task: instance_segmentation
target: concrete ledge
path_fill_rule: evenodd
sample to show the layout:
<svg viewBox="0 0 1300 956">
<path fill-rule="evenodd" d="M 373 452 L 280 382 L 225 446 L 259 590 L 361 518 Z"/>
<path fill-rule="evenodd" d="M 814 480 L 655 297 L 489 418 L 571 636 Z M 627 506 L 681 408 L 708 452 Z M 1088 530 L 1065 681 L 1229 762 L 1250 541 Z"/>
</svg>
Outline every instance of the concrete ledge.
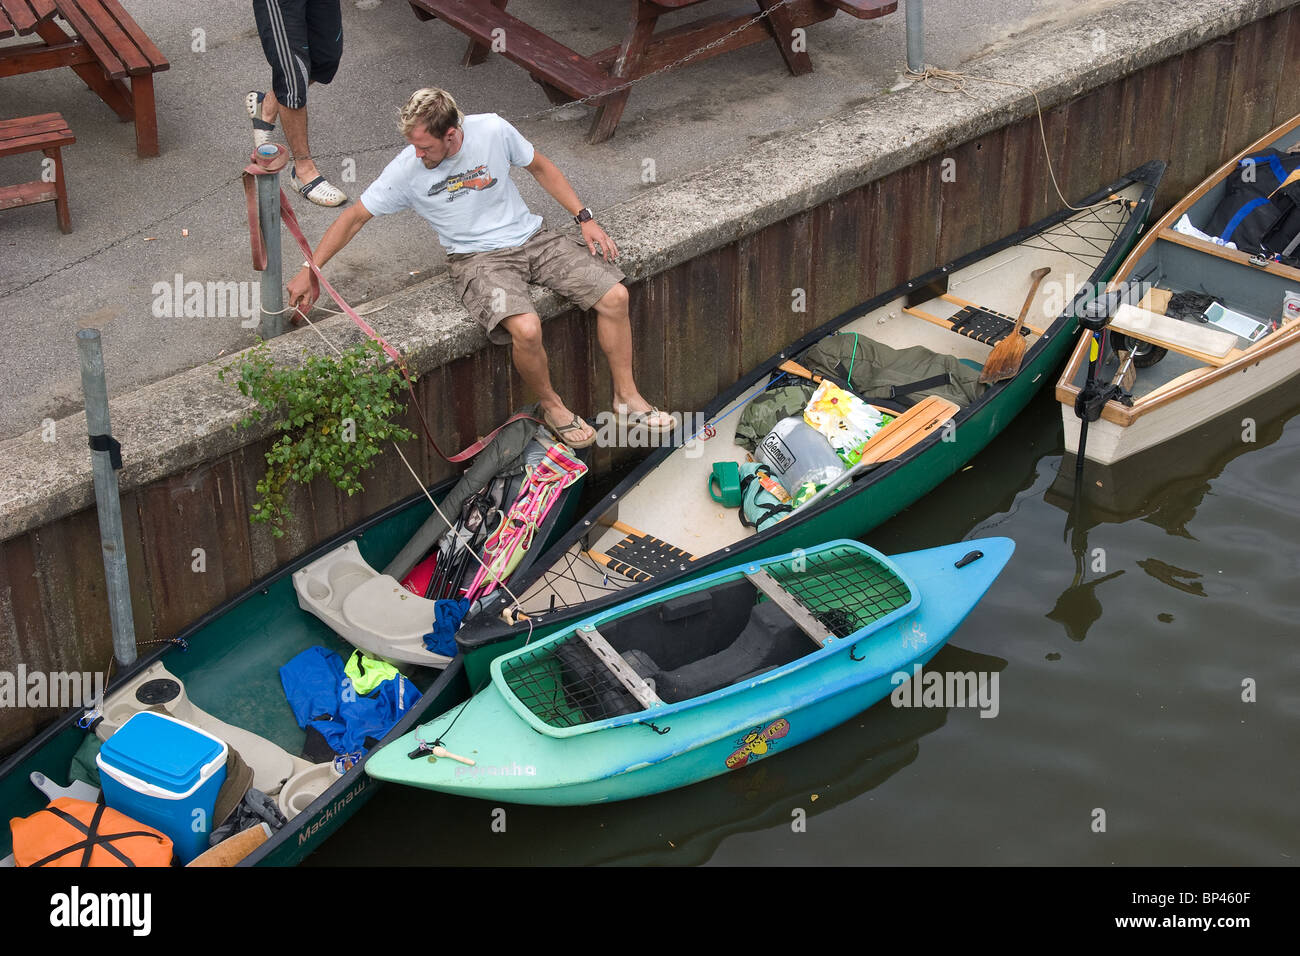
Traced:
<svg viewBox="0 0 1300 956">
<path fill-rule="evenodd" d="M 920 85 L 875 100 L 806 132 L 775 140 L 620 206 L 605 218 L 611 235 L 628 237 L 621 266 L 636 283 L 960 144 L 1035 114 L 1034 99 L 1027 89 L 976 80 L 974 76 L 1035 88 L 1045 112 L 1124 76 L 1224 37 L 1244 26 L 1294 6 L 1296 0 L 1135 0 L 1104 12 L 1088 25 L 1028 35 L 1022 44 L 969 65 L 968 95 L 939 93 Z M 112 402 L 113 432 L 123 444 L 126 466 L 119 476 L 124 491 L 188 469 L 265 437 L 271 427 L 237 432 L 230 427 L 254 406 L 215 376 L 233 357 L 224 358 L 137 390 Z M 0 444 L 0 457 L 8 466 L 0 477 L 0 542 L 87 508 L 94 501 L 83 414 L 56 422 L 54 442 L 43 441 L 40 428 Z M 465 315 L 443 275 L 385 299 L 373 325 L 422 372 L 484 349 L 487 338 Z M 277 362 L 327 348 L 314 331 L 303 328 L 271 344 Z M 318 324 L 324 334 L 339 345 L 355 341 L 360 334 L 346 317 L 332 317 Z M 549 318 L 567 307 L 549 292 L 538 299 L 539 313 Z"/>
</svg>

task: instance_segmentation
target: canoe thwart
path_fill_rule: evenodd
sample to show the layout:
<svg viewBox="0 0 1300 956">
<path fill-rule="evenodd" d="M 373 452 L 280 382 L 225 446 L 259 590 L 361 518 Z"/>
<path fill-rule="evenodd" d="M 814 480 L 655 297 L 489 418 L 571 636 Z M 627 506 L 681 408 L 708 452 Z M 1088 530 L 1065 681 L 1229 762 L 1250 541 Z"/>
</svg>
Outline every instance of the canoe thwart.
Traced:
<svg viewBox="0 0 1300 956">
<path fill-rule="evenodd" d="M 658 703 L 659 699 L 647 682 L 635 672 L 627 662 L 594 627 L 577 629 L 576 633 L 591 650 L 644 708 L 648 709 Z"/>
<path fill-rule="evenodd" d="M 791 594 L 784 589 L 762 567 L 752 572 L 746 572 L 745 577 L 784 611 L 819 647 L 824 645 L 830 629 L 819 622 L 816 617 Z"/>
<path fill-rule="evenodd" d="M 1115 331 L 1204 361 L 1213 365 L 1225 365 L 1237 345 L 1237 337 L 1230 333 L 1189 323 L 1130 305 L 1123 305 L 1117 311 L 1110 324 Z"/>
</svg>

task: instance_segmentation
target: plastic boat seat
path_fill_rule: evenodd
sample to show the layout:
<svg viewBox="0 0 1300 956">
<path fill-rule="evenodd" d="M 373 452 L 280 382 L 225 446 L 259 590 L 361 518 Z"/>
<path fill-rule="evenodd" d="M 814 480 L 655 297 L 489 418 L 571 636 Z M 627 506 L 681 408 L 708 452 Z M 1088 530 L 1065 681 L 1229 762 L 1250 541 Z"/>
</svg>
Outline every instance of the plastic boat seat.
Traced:
<svg viewBox="0 0 1300 956">
<path fill-rule="evenodd" d="M 693 698 L 726 687 L 762 672 L 788 663 L 817 649 L 798 626 L 775 602 L 765 601 L 755 605 L 746 626 L 731 644 L 711 655 L 684 665 L 672 671 L 641 675 L 648 680 L 653 680 L 656 693 L 665 702 L 674 703 Z M 640 672 L 636 662 L 625 653 L 625 658 Z M 650 658 L 642 653 L 642 665 Z"/>
<path fill-rule="evenodd" d="M 441 668 L 449 664 L 451 658 L 428 651 L 422 637 L 433 629 L 435 602 L 411 593 L 392 577 L 378 573 L 362 558 L 355 542 L 349 542 L 294 573 L 293 580 L 300 607 L 316 616 L 349 643 L 374 656 L 387 660 Z"/>
</svg>

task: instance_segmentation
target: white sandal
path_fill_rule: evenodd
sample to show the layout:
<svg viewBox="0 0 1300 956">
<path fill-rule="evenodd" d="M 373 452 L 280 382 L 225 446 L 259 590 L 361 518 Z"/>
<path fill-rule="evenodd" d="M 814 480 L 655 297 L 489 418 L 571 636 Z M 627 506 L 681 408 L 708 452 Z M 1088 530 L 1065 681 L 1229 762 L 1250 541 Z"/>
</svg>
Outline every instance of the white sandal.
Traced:
<svg viewBox="0 0 1300 956">
<path fill-rule="evenodd" d="M 305 184 L 298 179 L 295 166 L 291 171 L 290 179 L 293 188 L 311 202 L 317 205 L 325 207 L 336 207 L 348 201 L 347 195 L 327 181 L 323 175 L 319 176 Z"/>
<path fill-rule="evenodd" d="M 260 91 L 251 91 L 246 94 L 245 103 L 246 110 L 252 121 L 254 146 L 259 147 L 269 142 L 276 128 L 274 124 L 263 120 L 261 114 L 261 106 L 265 97 L 265 93 Z"/>
</svg>

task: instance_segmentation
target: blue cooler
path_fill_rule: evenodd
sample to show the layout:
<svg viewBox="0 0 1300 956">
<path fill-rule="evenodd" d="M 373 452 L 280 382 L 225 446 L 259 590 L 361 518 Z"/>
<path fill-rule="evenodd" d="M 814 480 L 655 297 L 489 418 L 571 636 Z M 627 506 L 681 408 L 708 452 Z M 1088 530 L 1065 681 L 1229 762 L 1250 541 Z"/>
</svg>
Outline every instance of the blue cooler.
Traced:
<svg viewBox="0 0 1300 956">
<path fill-rule="evenodd" d="M 208 837 L 215 823 L 212 819 L 217 795 L 226 777 L 227 747 L 221 740 L 196 727 L 166 715 L 143 711 L 132 716 L 103 744 L 96 759 L 106 805 L 162 832 L 172 839 L 175 855 L 185 864 L 208 848 Z"/>
</svg>

